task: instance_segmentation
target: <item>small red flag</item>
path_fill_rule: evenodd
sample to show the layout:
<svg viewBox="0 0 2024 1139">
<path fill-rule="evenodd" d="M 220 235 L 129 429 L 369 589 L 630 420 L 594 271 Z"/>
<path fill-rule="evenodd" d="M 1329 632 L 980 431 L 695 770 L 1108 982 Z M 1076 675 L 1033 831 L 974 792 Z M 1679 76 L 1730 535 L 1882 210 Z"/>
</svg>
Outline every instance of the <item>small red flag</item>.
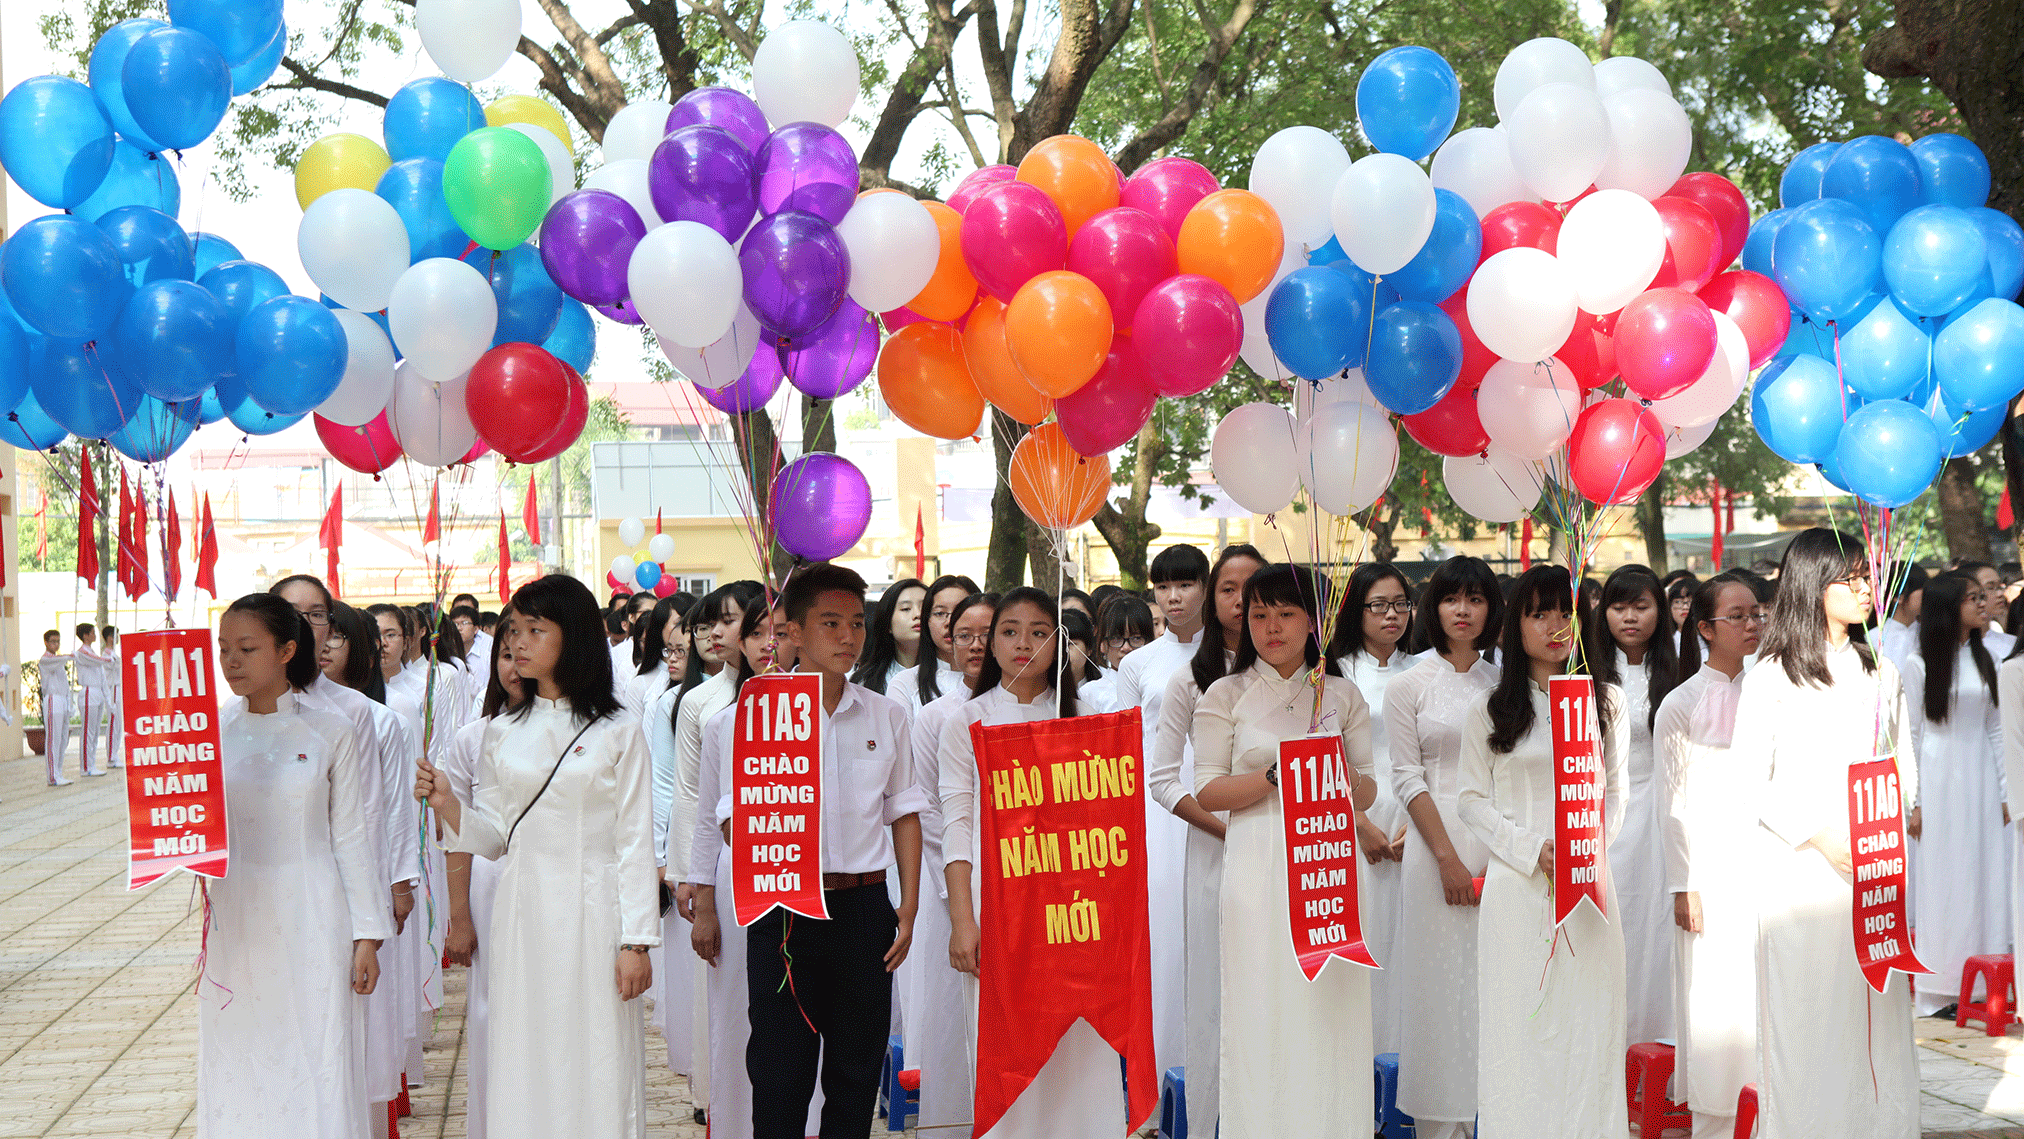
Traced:
<svg viewBox="0 0 2024 1139">
<path fill-rule="evenodd" d="M 925 536 L 923 510 L 921 506 L 917 503 L 916 532 L 914 540 L 915 562 L 914 578 L 919 579 L 925 578 Z"/>
<path fill-rule="evenodd" d="M 511 588 L 509 576 L 511 563 L 511 553 L 505 513 L 500 512 L 498 538 L 499 574 L 499 598 L 503 605 L 511 600 Z"/>
<path fill-rule="evenodd" d="M 207 590 L 216 601 L 218 594 L 215 578 L 215 570 L 218 559 L 218 550 L 210 500 L 207 492 L 203 499 L 202 514 L 199 529 L 197 568 L 193 583 L 194 587 Z"/>
<path fill-rule="evenodd" d="M 1711 544 L 1711 554 L 1714 571 L 1719 572 L 1723 567 L 1725 541 L 1723 508 L 1724 488 L 1718 483 L 1713 487 L 1712 500 L 1713 522 Z"/>
<path fill-rule="evenodd" d="M 100 562 L 96 536 L 96 524 L 102 507 L 87 449 L 80 449 L 81 470 L 80 476 L 77 553 L 77 574 L 91 588 L 96 589 L 100 572 Z"/>
<path fill-rule="evenodd" d="M 523 511 L 523 525 L 530 543 L 539 549 L 543 544 L 536 494 L 536 481 L 530 471 Z"/>
<path fill-rule="evenodd" d="M 663 532 L 663 510 L 657 507 L 656 516 L 655 533 L 659 534 Z"/>
<path fill-rule="evenodd" d="M 439 516 L 438 485 L 437 481 L 432 481 L 430 503 L 423 530 L 422 541 L 425 547 L 432 543 L 439 543 L 441 539 Z"/>
<path fill-rule="evenodd" d="M 145 489 L 137 472 L 135 479 L 133 510 L 133 579 L 128 589 L 129 599 L 139 599 L 149 587 L 148 519 Z"/>
<path fill-rule="evenodd" d="M 171 488 L 165 486 L 164 491 L 166 505 L 162 548 L 167 597 L 172 602 L 177 599 L 182 581 L 182 570 L 180 545 L 182 538 L 180 520 Z"/>
<path fill-rule="evenodd" d="M 339 585 L 339 552 L 342 540 L 342 483 L 334 491 L 331 503 L 321 523 L 318 540 L 319 544 L 326 552 L 326 571 L 325 580 L 334 596 L 341 596 Z"/>
<path fill-rule="evenodd" d="M 124 466 L 120 467 L 116 559 L 116 583 L 125 590 L 130 599 L 139 597 L 135 585 L 136 549 L 135 545 L 133 496 Z"/>
<path fill-rule="evenodd" d="M 1528 515 L 1522 520 L 1519 559 L 1521 572 L 1530 569 L 1532 560 L 1530 546 L 1533 536 L 1533 521 Z"/>
</svg>

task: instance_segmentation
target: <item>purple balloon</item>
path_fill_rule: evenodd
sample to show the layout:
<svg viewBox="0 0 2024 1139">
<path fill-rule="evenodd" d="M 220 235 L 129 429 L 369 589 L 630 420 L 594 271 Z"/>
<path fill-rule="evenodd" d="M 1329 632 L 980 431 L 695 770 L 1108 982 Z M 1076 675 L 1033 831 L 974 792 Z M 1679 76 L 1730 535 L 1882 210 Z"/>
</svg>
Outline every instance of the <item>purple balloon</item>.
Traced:
<svg viewBox="0 0 2024 1139">
<path fill-rule="evenodd" d="M 767 215 L 797 209 L 815 214 L 832 225 L 840 224 L 856 199 L 860 182 L 856 157 L 848 142 L 836 131 L 815 123 L 800 122 L 783 126 L 769 137 L 757 156 L 759 208 Z"/>
<path fill-rule="evenodd" d="M 751 362 L 740 377 L 720 389 L 697 388 L 697 392 L 713 407 L 726 414 L 743 414 L 763 407 L 778 389 L 783 379 L 783 373 L 777 353 L 768 351 L 755 352 Z"/>
<path fill-rule="evenodd" d="M 709 226 L 729 241 L 736 241 L 749 226 L 757 211 L 753 158 L 742 142 L 728 131 L 710 125 L 694 125 L 669 134 L 655 149 L 649 164 L 649 189 L 655 209 L 665 221 L 690 220 Z"/>
<path fill-rule="evenodd" d="M 834 316 L 796 349 L 786 350 L 785 365 L 787 378 L 796 389 L 815 399 L 834 399 L 854 389 L 868 377 L 877 360 L 880 348 L 880 335 L 877 317 L 846 297 Z"/>
<path fill-rule="evenodd" d="M 764 327 L 794 347 L 823 326 L 841 308 L 850 276 L 850 257 L 833 225 L 810 213 L 790 209 L 759 220 L 744 238 L 739 249 L 745 303 Z"/>
<path fill-rule="evenodd" d="M 764 114 L 750 97 L 733 89 L 722 87 L 705 87 L 690 91 L 675 103 L 666 121 L 664 133 L 670 133 L 687 126 L 706 124 L 726 129 L 743 143 L 751 154 L 756 155 L 767 139 L 769 130 Z"/>
<path fill-rule="evenodd" d="M 629 297 L 612 304 L 591 306 L 593 311 L 599 315 L 623 324 L 635 326 L 644 326 L 644 320 L 638 314 Z"/>
<path fill-rule="evenodd" d="M 544 217 L 540 230 L 540 255 L 544 268 L 562 291 L 585 304 L 602 307 L 619 303 L 629 296 L 628 275 L 629 259 L 647 229 L 635 208 L 620 195 L 597 188 L 573 191 L 554 204 Z"/>
<path fill-rule="evenodd" d="M 825 561 L 846 553 L 864 536 L 871 516 L 871 491 L 865 475 L 847 459 L 830 452 L 812 452 L 785 465 L 774 478 L 769 498 L 776 540 L 783 549 L 807 561 Z"/>
</svg>

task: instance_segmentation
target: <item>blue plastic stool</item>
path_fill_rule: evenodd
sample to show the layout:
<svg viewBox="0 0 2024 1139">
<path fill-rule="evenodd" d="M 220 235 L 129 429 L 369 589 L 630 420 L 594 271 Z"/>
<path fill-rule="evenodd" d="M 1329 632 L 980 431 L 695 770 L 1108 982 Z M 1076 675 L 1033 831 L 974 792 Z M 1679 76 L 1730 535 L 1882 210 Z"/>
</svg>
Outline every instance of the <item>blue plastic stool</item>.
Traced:
<svg viewBox="0 0 2024 1139">
<path fill-rule="evenodd" d="M 917 1116 L 919 1109 L 919 1072 L 904 1070 L 902 1038 L 896 1035 L 890 1037 L 880 1081 L 879 1116 L 887 1120 L 889 1132 L 904 1132 L 908 1116 Z"/>
<path fill-rule="evenodd" d="M 1375 1097 L 1375 1128 L 1384 1139 L 1413 1139 L 1415 1132 L 1414 1120 L 1398 1109 L 1397 1100 L 1399 1054 L 1395 1052 L 1376 1055 L 1374 1063 Z"/>
<path fill-rule="evenodd" d="M 1157 1133 L 1158 1139 L 1186 1139 L 1188 1126 L 1186 1096 L 1185 1067 L 1175 1066 L 1167 1069 L 1164 1074 L 1160 1098 Z"/>
</svg>

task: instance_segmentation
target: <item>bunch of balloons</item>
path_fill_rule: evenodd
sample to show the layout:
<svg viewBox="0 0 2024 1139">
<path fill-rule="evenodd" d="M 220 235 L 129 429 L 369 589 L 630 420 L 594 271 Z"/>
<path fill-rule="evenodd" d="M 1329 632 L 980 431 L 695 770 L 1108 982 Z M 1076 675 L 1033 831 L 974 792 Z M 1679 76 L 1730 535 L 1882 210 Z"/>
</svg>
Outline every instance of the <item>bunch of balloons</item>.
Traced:
<svg viewBox="0 0 2024 1139">
<path fill-rule="evenodd" d="M 1987 444 L 2001 426 L 2009 401 L 2024 391 L 2024 309 L 2014 302 L 2024 282 L 2024 231 L 2007 215 L 1986 206 L 1991 168 L 1978 146 L 1956 134 L 1934 134 L 1907 145 L 1875 135 L 1808 147 L 1792 159 L 1780 182 L 1781 207 L 1755 223 L 1743 254 L 1745 265 L 1774 278 L 1791 304 L 1791 335 L 1752 393 L 1753 423 L 1764 442 L 1788 461 L 1817 464 L 1829 482 L 1881 507 L 1900 507 L 1926 490 L 1947 457 L 1969 454 Z"/>
<path fill-rule="evenodd" d="M 679 580 L 667 571 L 666 563 L 675 555 L 676 543 L 672 535 L 658 531 L 648 538 L 644 521 L 636 516 L 619 521 L 618 535 L 622 544 L 634 548 L 634 553 L 614 556 L 608 570 L 607 582 L 613 589 L 625 592 L 637 590 L 649 591 L 660 597 L 670 596 L 679 590 Z"/>
</svg>

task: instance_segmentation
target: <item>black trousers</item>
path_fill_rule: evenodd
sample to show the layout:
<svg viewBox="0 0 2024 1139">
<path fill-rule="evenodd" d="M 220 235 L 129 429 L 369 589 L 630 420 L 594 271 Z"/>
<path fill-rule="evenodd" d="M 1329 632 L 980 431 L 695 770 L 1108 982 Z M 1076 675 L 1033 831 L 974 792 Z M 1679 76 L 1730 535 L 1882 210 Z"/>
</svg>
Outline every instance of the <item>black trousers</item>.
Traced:
<svg viewBox="0 0 2024 1139">
<path fill-rule="evenodd" d="M 752 1086 L 754 1139 L 803 1139 L 808 1108 L 819 1074 L 824 1098 L 820 1139 L 868 1139 L 877 1102 L 878 1087 L 891 1025 L 892 977 L 882 961 L 895 936 L 898 922 L 883 882 L 825 893 L 830 920 L 820 921 L 775 910 L 749 927 L 746 948 L 751 1031 L 745 1063 Z"/>
</svg>

